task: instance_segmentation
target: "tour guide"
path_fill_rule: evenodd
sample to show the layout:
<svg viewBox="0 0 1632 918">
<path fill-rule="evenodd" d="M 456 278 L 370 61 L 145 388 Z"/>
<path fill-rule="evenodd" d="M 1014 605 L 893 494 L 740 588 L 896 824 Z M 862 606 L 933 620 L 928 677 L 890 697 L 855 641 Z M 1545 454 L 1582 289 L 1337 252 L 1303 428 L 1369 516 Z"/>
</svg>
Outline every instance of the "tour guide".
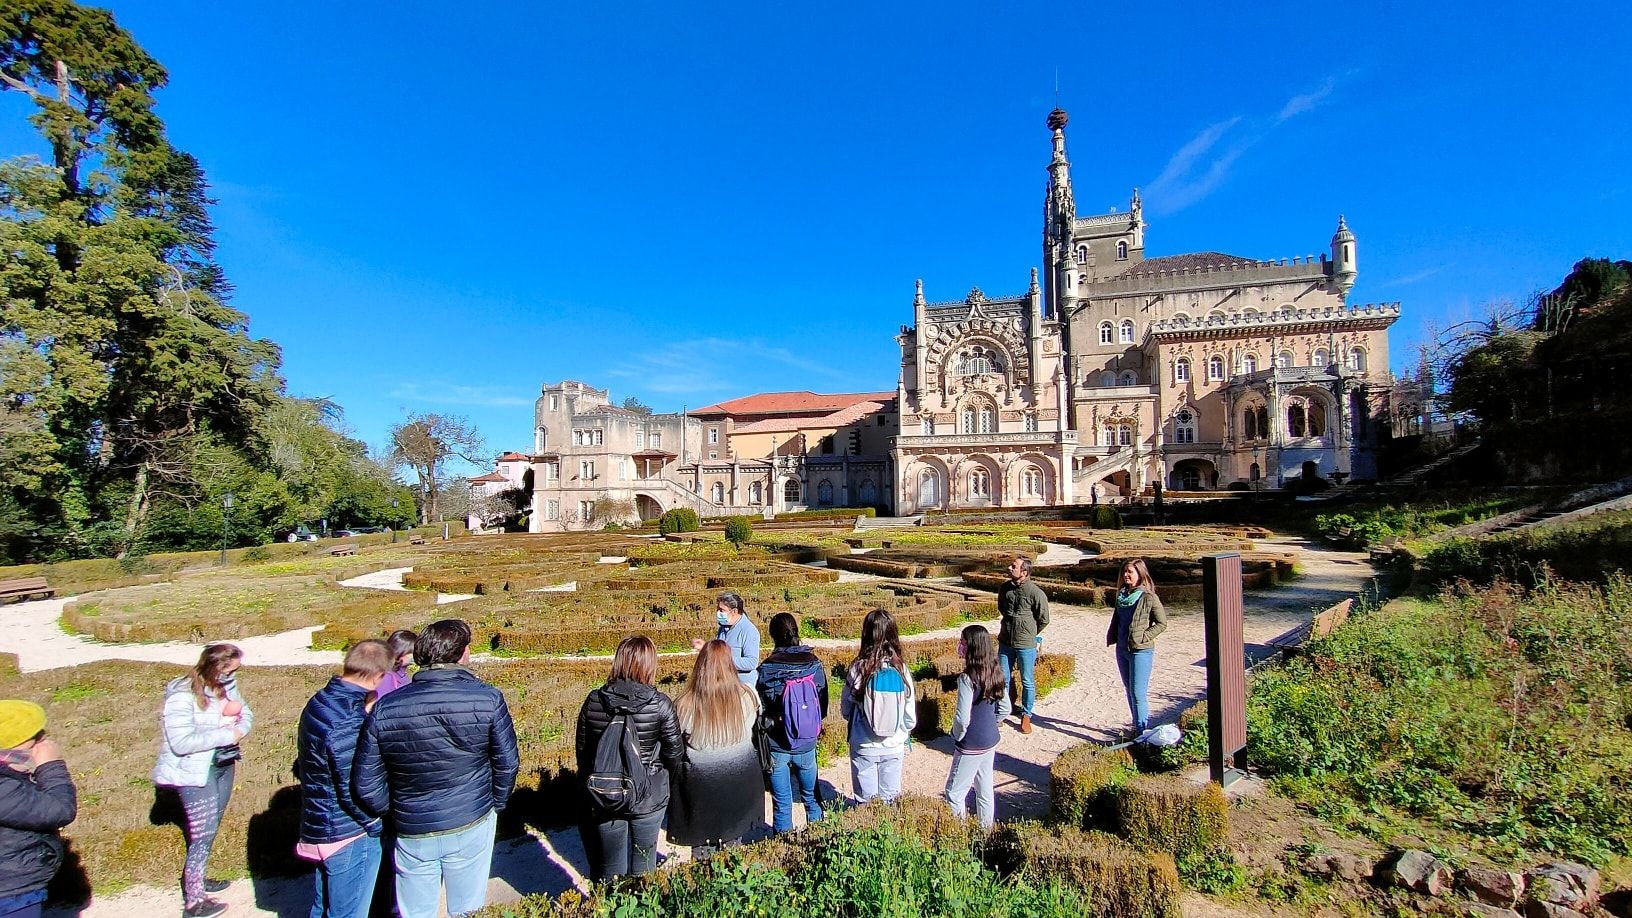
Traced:
<svg viewBox="0 0 1632 918">
<path fill-rule="evenodd" d="M 730 649 L 733 663 L 739 679 L 752 690 L 757 687 L 760 645 L 760 635 L 757 628 L 747 615 L 743 598 L 737 593 L 728 591 L 720 594 L 717 599 L 716 621 L 718 626 L 716 639 L 726 642 Z M 691 642 L 694 650 L 701 651 L 706 641 L 698 637 Z"/>
<path fill-rule="evenodd" d="M 1011 579 L 998 590 L 998 606 L 1001 619 L 999 639 L 999 657 L 1007 692 L 1012 668 L 1018 660 L 1022 689 L 1019 708 L 1021 716 L 1019 731 L 1028 734 L 1032 731 L 1032 714 L 1035 701 L 1035 663 L 1042 632 L 1049 623 L 1048 600 L 1042 589 L 1031 579 L 1031 561 L 1024 557 L 1016 557 L 1007 568 Z"/>
</svg>

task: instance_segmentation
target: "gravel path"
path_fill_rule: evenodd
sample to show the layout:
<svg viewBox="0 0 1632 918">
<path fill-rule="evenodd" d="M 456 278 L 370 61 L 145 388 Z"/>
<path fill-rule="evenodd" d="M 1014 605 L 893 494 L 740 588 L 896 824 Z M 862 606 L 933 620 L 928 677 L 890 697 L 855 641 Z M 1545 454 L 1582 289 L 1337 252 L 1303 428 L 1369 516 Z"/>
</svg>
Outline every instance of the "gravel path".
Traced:
<svg viewBox="0 0 1632 918">
<path fill-rule="evenodd" d="M 996 762 L 998 820 L 1043 816 L 1048 806 L 1048 765 L 1062 750 L 1085 740 L 1104 741 L 1126 726 L 1129 716 L 1112 649 L 1104 645 L 1109 609 L 1056 605 L 1043 648 L 1048 652 L 1073 654 L 1077 659 L 1076 680 L 1038 703 L 1032 735 L 1020 735 L 1011 721 L 1004 728 Z M 1308 621 L 1313 613 L 1363 590 L 1374 574 L 1364 554 L 1327 551 L 1296 538 L 1274 537 L 1262 543 L 1295 554 L 1302 576 L 1283 587 L 1247 592 L 1245 634 L 1249 651 Z M 25 603 L 0 610 L 0 624 L 13 625 L 21 614 L 32 626 L 0 629 L 0 650 L 13 652 L 23 644 L 39 669 L 109 658 L 194 662 L 198 645 L 104 645 L 62 634 L 54 623 L 62 602 Z M 501 842 L 496 850 L 488 901 L 501 903 L 529 893 L 553 893 L 582 884 L 588 865 L 575 829 Z M 1174 605 L 1167 632 L 1160 639 L 1149 695 L 1156 719 L 1168 717 L 1205 691 L 1203 618 L 1199 606 Z M 240 880 L 218 897 L 234 907 L 230 914 L 298 918 L 310 907 L 309 877 Z M 176 892 L 140 887 L 91 903 L 82 910 L 49 910 L 51 918 L 117 918 L 177 911 Z M 909 793 L 940 796 L 949 769 L 952 746 L 949 736 L 914 744 L 907 756 L 902 787 Z M 319 655 L 300 646 L 310 629 L 240 641 L 253 665 L 274 665 L 301 656 L 300 662 L 338 662 L 338 654 Z M 839 761 L 820 774 L 828 797 L 851 793 L 848 763 Z M 1240 914 L 1193 894 L 1184 903 L 1185 915 Z M 400 569 L 350 581 L 348 585 L 391 588 L 392 573 L 400 590 Z M 1059 545 L 1043 555 L 1048 563 L 1072 563 L 1073 558 Z M 663 841 L 661 848 L 666 856 L 682 860 L 690 855 Z M 923 636 L 951 636 L 961 629 L 950 628 Z M 53 644 L 51 634 L 69 639 L 67 644 Z M 58 663 L 58 653 L 70 654 L 73 659 Z M 851 646 L 850 640 L 818 643 Z"/>
</svg>

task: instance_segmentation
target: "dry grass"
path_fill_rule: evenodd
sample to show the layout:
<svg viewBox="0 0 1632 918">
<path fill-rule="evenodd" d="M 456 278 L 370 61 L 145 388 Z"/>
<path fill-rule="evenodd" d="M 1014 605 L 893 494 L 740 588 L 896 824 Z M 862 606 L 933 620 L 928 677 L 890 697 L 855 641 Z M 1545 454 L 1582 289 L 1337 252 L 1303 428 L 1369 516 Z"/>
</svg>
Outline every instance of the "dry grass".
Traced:
<svg viewBox="0 0 1632 918">
<path fill-rule="evenodd" d="M 1147 854 L 1111 835 L 1067 826 L 1044 826 L 1033 823 L 1011 823 L 998 827 L 988 845 L 988 860 L 1006 864 L 1007 870 L 1038 881 L 1056 880 L 1069 884 L 1082 892 L 1087 915 L 1117 918 L 1177 918 L 1182 889 L 1172 857 L 1161 852 Z"/>
</svg>

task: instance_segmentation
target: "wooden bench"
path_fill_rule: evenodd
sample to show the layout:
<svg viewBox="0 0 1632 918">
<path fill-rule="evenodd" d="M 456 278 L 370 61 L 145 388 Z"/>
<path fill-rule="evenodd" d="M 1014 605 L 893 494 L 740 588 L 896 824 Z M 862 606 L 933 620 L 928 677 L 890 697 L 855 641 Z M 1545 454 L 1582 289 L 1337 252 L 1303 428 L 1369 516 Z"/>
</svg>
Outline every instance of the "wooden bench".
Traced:
<svg viewBox="0 0 1632 918">
<path fill-rule="evenodd" d="M 31 577 L 4 581 L 0 581 L 0 601 L 22 601 L 32 598 L 47 599 L 54 596 L 55 590 L 49 586 L 45 577 Z"/>
<path fill-rule="evenodd" d="M 423 545 L 426 541 L 424 537 L 420 536 L 417 536 L 410 538 L 408 544 L 413 545 Z"/>
<path fill-rule="evenodd" d="M 357 551 L 357 546 L 353 544 L 337 545 L 330 549 L 330 555 L 335 557 L 356 555 Z"/>
<path fill-rule="evenodd" d="M 1353 608 L 1354 600 L 1346 599 L 1317 614 L 1308 622 L 1269 642 L 1269 646 L 1277 650 L 1283 659 L 1289 659 L 1297 654 L 1308 641 L 1328 636 L 1347 621 Z"/>
</svg>

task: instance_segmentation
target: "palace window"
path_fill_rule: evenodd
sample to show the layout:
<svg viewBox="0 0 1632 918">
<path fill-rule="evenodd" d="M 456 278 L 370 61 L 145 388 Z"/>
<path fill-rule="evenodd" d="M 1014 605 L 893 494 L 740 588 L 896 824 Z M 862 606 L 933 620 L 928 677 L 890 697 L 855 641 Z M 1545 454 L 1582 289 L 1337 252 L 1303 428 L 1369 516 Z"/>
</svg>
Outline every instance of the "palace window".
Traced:
<svg viewBox="0 0 1632 918">
<path fill-rule="evenodd" d="M 818 485 L 818 506 L 832 506 L 834 502 L 834 490 L 830 481 L 824 478 Z"/>
<path fill-rule="evenodd" d="M 1100 324 L 1099 329 L 1099 343 L 1102 345 L 1110 345 L 1114 343 L 1114 329 L 1111 322 L 1105 321 Z"/>
<path fill-rule="evenodd" d="M 711 445 L 716 445 L 719 441 L 719 429 L 716 427 L 710 427 L 708 430 L 708 443 Z"/>
<path fill-rule="evenodd" d="M 660 431 L 655 430 L 650 432 L 648 439 L 648 444 L 651 449 L 656 450 L 661 449 L 662 440 Z"/>
<path fill-rule="evenodd" d="M 749 484 L 748 495 L 748 503 L 752 506 L 759 506 L 763 504 L 763 488 L 761 482 L 756 481 Z"/>
<path fill-rule="evenodd" d="M 1117 261 L 1125 261 L 1128 257 L 1128 243 L 1125 241 L 1118 241 L 1116 245 Z"/>
<path fill-rule="evenodd" d="M 585 500 L 586 501 L 579 501 L 579 510 L 578 508 L 579 521 L 586 523 L 592 522 L 594 517 L 593 502 Z"/>
<path fill-rule="evenodd" d="M 1288 369 L 1293 366 L 1294 354 L 1289 350 L 1282 350 L 1276 357 L 1276 366 L 1279 368 Z"/>
<path fill-rule="evenodd" d="M 969 481 L 970 498 L 988 498 L 990 494 L 990 477 L 988 471 L 983 468 L 977 468 L 970 472 Z"/>
<path fill-rule="evenodd" d="M 1118 382 L 1119 386 L 1132 386 L 1137 385 L 1137 375 L 1132 371 L 1124 371 L 1120 376 Z"/>
<path fill-rule="evenodd" d="M 1021 490 L 1023 496 L 1037 498 L 1042 496 L 1042 472 L 1036 466 L 1028 465 L 1021 472 Z"/>
<path fill-rule="evenodd" d="M 1288 435 L 1293 438 L 1302 438 L 1308 435 L 1306 411 L 1301 403 L 1293 403 L 1288 409 L 1287 421 L 1288 425 Z"/>
<path fill-rule="evenodd" d="M 960 353 L 956 365 L 956 375 L 967 376 L 997 373 L 1002 373 L 1001 363 L 993 349 L 976 347 Z"/>
<path fill-rule="evenodd" d="M 1029 412 L 1024 415 L 1023 425 L 1026 432 L 1036 432 L 1038 429 L 1038 421 L 1035 413 Z"/>
<path fill-rule="evenodd" d="M 1174 425 L 1175 443 L 1188 444 L 1196 442 L 1196 426 L 1194 413 L 1187 409 L 1181 409 L 1175 416 Z"/>
<path fill-rule="evenodd" d="M 555 411 L 559 410 L 560 406 L 559 397 L 558 395 L 551 395 L 549 400 L 550 410 Z"/>
<path fill-rule="evenodd" d="M 921 426 L 922 434 L 926 436 L 931 436 L 935 434 L 934 426 L 934 422 L 932 418 L 926 417 L 921 420 Z"/>
<path fill-rule="evenodd" d="M 965 433 L 975 433 L 976 411 L 972 408 L 965 408 L 960 413 L 960 432 Z"/>
<path fill-rule="evenodd" d="M 1130 422 L 1119 425 L 1118 432 L 1118 446 L 1131 446 L 1133 441 L 1133 426 Z"/>
<path fill-rule="evenodd" d="M 1363 348 L 1357 347 L 1349 349 L 1348 356 L 1347 365 L 1350 370 L 1358 372 L 1365 372 L 1366 368 L 1366 354 Z"/>
<path fill-rule="evenodd" d="M 993 433 L 995 429 L 995 410 L 989 407 L 981 407 L 979 411 L 978 419 L 979 423 L 979 432 L 983 434 Z"/>
<path fill-rule="evenodd" d="M 784 502 L 789 505 L 797 504 L 800 499 L 800 485 L 798 480 L 789 478 L 784 485 Z"/>
<path fill-rule="evenodd" d="M 558 499 L 548 499 L 546 502 L 546 519 L 551 520 L 559 520 L 560 516 L 560 503 Z"/>
<path fill-rule="evenodd" d="M 1218 355 L 1214 355 L 1208 359 L 1208 377 L 1209 381 L 1218 381 L 1224 379 L 1224 369 L 1225 365 L 1223 357 Z"/>
<path fill-rule="evenodd" d="M 1243 359 L 1243 372 L 1249 374 L 1258 372 L 1258 357 L 1254 354 L 1246 354 Z"/>
<path fill-rule="evenodd" d="M 1330 366 L 1330 361 L 1328 352 L 1324 349 L 1318 349 L 1314 352 L 1310 365 L 1313 367 L 1325 368 Z"/>
<path fill-rule="evenodd" d="M 1120 325 L 1120 339 L 1121 343 L 1130 344 L 1134 342 L 1135 338 L 1135 325 L 1132 320 L 1124 319 Z"/>
<path fill-rule="evenodd" d="M 715 482 L 711 488 L 711 497 L 714 503 L 721 504 L 724 502 L 724 485 L 720 482 Z"/>
<path fill-rule="evenodd" d="M 1191 379 L 1191 361 L 1187 358 L 1181 357 L 1176 361 L 1174 377 L 1176 382 L 1189 382 Z"/>
<path fill-rule="evenodd" d="M 645 430 L 636 430 L 634 433 L 634 445 L 636 450 L 643 450 L 645 447 Z"/>
<path fill-rule="evenodd" d="M 544 464 L 544 476 L 545 480 L 550 481 L 558 480 L 559 476 L 559 465 L 555 462 L 549 462 Z"/>
<path fill-rule="evenodd" d="M 835 451 L 835 439 L 833 435 L 825 435 L 819 440 L 821 453 L 827 455 L 832 455 Z"/>
<path fill-rule="evenodd" d="M 1308 416 L 1309 436 L 1314 437 L 1324 436 L 1326 431 L 1326 409 L 1318 402 L 1311 400 L 1308 407 Z"/>
<path fill-rule="evenodd" d="M 1084 245 L 1078 245 L 1075 251 L 1075 262 L 1080 265 L 1086 263 L 1088 255 L 1088 247 Z"/>
<path fill-rule="evenodd" d="M 918 485 L 918 499 L 917 503 L 919 508 L 937 506 L 940 502 L 939 493 L 940 486 L 938 473 L 932 469 L 925 469 L 920 473 Z"/>
<path fill-rule="evenodd" d="M 592 460 L 581 460 L 580 465 L 580 479 L 585 480 L 593 480 L 596 476 L 595 462 Z"/>
<path fill-rule="evenodd" d="M 876 504 L 877 500 L 876 484 L 870 479 L 864 479 L 861 483 L 858 490 L 858 496 L 860 503 L 864 506 Z"/>
</svg>

